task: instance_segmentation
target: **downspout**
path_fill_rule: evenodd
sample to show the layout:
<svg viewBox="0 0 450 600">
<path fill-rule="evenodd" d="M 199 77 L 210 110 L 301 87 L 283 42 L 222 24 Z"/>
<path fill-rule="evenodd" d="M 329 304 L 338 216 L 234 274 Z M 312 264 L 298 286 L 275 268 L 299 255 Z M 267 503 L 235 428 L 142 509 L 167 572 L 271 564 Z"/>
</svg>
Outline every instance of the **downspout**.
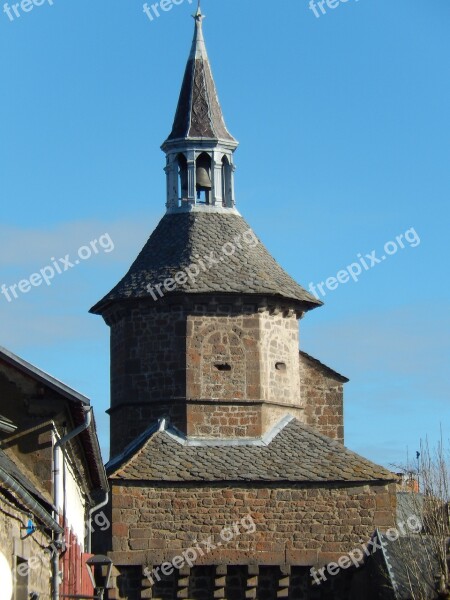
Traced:
<svg viewBox="0 0 450 600">
<path fill-rule="evenodd" d="M 58 522 L 59 518 L 60 492 L 59 488 L 60 484 L 61 471 L 60 464 L 60 450 L 70 441 L 89 428 L 92 420 L 92 407 L 86 407 L 85 422 L 56 442 L 53 447 L 53 463 L 54 467 L 53 474 L 54 503 L 55 511 L 54 520 Z M 63 543 L 63 535 L 58 532 L 55 537 L 54 543 L 57 549 L 53 554 L 52 561 L 53 565 L 52 570 L 52 581 L 53 585 L 52 594 L 52 600 L 59 600 L 59 552 L 61 551 Z"/>
<path fill-rule="evenodd" d="M 24 488 L 11 476 L 4 470 L 0 466 L 0 482 L 9 490 L 17 495 L 25 504 L 30 510 L 46 527 L 55 532 L 55 534 L 63 534 L 63 529 L 58 524 L 41 505 L 40 503 L 36 501 L 30 493 Z"/>
<path fill-rule="evenodd" d="M 106 491 L 105 500 L 90 509 L 88 515 L 89 515 L 88 526 L 89 531 L 87 543 L 87 553 L 91 554 L 92 544 L 92 538 L 91 521 L 92 515 L 93 513 L 107 505 L 109 500 L 109 491 Z"/>
</svg>

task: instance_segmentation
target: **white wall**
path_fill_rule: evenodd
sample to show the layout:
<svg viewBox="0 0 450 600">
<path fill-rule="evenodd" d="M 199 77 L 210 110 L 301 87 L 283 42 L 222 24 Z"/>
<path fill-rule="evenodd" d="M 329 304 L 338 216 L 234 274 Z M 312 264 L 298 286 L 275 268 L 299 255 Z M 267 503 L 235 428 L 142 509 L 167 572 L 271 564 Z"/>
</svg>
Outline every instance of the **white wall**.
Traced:
<svg viewBox="0 0 450 600">
<path fill-rule="evenodd" d="M 79 543 L 84 551 L 85 532 L 86 526 L 85 520 L 86 510 L 86 504 L 82 490 L 76 479 L 75 471 L 69 460 L 65 457 L 63 451 L 58 448 L 60 465 L 59 488 L 59 498 L 60 500 L 58 508 L 60 516 L 62 516 L 65 502 L 66 510 L 66 518 L 68 527 L 76 534 Z M 63 472 L 65 468 L 65 493 L 63 488 L 64 482 Z"/>
</svg>

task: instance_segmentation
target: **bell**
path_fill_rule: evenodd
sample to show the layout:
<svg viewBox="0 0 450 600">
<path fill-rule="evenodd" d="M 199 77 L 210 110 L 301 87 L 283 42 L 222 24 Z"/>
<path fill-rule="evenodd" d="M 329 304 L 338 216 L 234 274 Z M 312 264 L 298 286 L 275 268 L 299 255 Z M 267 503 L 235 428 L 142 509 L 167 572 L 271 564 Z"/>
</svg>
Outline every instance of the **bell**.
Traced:
<svg viewBox="0 0 450 600">
<path fill-rule="evenodd" d="M 212 190 L 212 185 L 208 170 L 202 166 L 198 166 L 196 170 L 196 184 L 197 190 Z"/>
</svg>

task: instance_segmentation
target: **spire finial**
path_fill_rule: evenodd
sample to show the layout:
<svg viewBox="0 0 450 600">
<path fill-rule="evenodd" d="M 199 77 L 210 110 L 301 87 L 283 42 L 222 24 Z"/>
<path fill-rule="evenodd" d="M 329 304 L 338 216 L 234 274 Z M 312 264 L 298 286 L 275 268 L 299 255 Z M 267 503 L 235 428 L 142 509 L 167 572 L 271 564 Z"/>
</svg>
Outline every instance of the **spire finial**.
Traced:
<svg viewBox="0 0 450 600">
<path fill-rule="evenodd" d="M 193 44 L 191 52 L 191 57 L 196 59 L 201 58 L 207 60 L 207 53 L 203 36 L 202 20 L 206 17 L 202 14 L 201 7 L 201 2 L 202 1 L 198 0 L 198 5 L 196 13 L 192 15 L 195 21 L 195 28 L 194 35 Z"/>
<path fill-rule="evenodd" d="M 206 17 L 202 14 L 201 7 L 201 0 L 198 0 L 198 4 L 196 13 L 193 15 L 192 15 L 195 20 L 199 23 L 201 24 L 202 20 Z"/>
</svg>

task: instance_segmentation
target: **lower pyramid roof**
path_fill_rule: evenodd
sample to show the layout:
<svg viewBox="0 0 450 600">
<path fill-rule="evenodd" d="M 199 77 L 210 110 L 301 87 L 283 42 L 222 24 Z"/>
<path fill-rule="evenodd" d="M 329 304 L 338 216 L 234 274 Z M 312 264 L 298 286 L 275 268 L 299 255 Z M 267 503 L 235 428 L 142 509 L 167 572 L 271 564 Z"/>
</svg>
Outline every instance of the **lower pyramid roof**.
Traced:
<svg viewBox="0 0 450 600">
<path fill-rule="evenodd" d="M 164 295 L 179 293 L 187 294 L 228 293 L 271 295 L 291 299 L 303 304 L 304 311 L 320 306 L 322 302 L 298 285 L 280 266 L 252 231 L 250 227 L 237 211 L 223 212 L 202 212 L 168 213 L 163 217 L 126 275 L 91 311 L 98 314 L 111 302 L 118 300 L 152 298 L 148 286 L 163 284 L 165 280 L 189 269 L 199 273 L 194 277 L 189 277 L 186 282 L 169 292 L 164 289 Z"/>
<path fill-rule="evenodd" d="M 396 481 L 395 474 L 359 456 L 338 442 L 321 434 L 291 416 L 287 416 L 264 438 L 243 440 L 187 438 L 172 426 L 166 429 L 164 420 L 154 425 L 143 434 L 120 455 L 109 462 L 106 467 L 109 478 L 115 480 L 181 482 L 243 481 L 340 482 Z"/>
</svg>

